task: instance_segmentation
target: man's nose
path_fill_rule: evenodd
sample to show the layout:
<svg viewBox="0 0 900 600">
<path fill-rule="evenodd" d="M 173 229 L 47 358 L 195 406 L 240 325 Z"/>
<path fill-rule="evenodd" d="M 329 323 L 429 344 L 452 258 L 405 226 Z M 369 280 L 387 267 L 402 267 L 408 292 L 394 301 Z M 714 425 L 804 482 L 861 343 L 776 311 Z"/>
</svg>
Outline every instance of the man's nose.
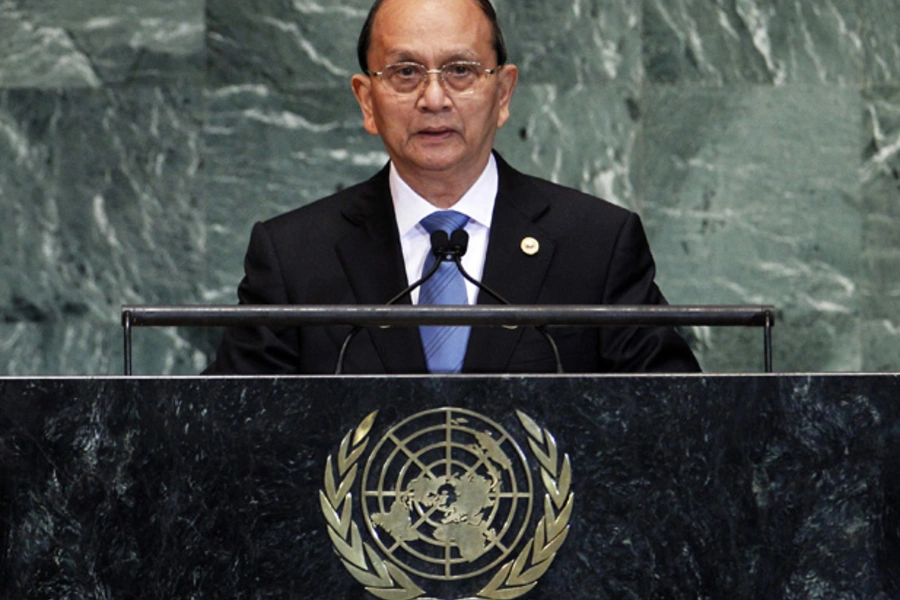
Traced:
<svg viewBox="0 0 900 600">
<path fill-rule="evenodd" d="M 440 72 L 429 71 L 426 74 L 421 97 L 427 107 L 433 109 L 441 108 L 445 106 L 449 103 L 449 97 L 444 85 Z"/>
</svg>

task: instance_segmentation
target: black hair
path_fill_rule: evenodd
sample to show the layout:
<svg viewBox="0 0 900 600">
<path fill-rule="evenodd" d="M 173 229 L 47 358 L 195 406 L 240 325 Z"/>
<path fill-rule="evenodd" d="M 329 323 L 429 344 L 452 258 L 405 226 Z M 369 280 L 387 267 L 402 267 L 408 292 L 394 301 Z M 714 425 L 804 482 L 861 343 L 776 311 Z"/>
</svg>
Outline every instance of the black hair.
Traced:
<svg viewBox="0 0 900 600">
<path fill-rule="evenodd" d="M 508 57 L 506 46 L 496 13 L 490 0 L 473 0 L 485 14 L 492 26 L 493 46 L 497 56 L 498 66 L 506 64 Z M 384 0 L 376 0 L 371 8 L 358 38 L 357 55 L 360 67 L 364 73 L 369 73 L 367 58 L 368 51 L 370 46 L 372 29 L 376 15 Z"/>
</svg>

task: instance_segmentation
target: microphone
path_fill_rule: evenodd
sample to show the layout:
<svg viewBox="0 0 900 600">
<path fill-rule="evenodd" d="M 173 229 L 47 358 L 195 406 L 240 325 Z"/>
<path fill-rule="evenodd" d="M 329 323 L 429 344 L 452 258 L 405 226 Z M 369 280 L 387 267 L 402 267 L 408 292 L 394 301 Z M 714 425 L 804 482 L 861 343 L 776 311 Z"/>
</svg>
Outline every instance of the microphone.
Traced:
<svg viewBox="0 0 900 600">
<path fill-rule="evenodd" d="M 437 230 L 431 233 L 431 252 L 435 255 L 436 259 L 429 271 L 418 280 L 404 289 L 388 301 L 386 305 L 393 305 L 434 276 L 442 262 L 452 260 L 459 266 L 459 261 L 467 250 L 468 236 L 464 229 L 457 229 L 452 236 L 448 236 L 447 231 Z M 338 357 L 335 374 L 341 375 L 346 352 L 351 341 L 363 328 L 359 326 L 354 326 L 344 339 Z M 468 278 L 464 271 L 463 276 Z"/>
<path fill-rule="evenodd" d="M 461 258 L 467 253 L 469 234 L 461 228 L 454 231 L 449 236 L 444 230 L 436 230 L 431 235 L 431 252 L 435 255 L 436 259 L 430 270 L 414 283 L 410 285 L 388 301 L 386 305 L 394 304 L 433 277 L 442 262 L 447 261 L 453 262 L 464 278 L 481 290 L 485 292 L 498 302 L 509 307 L 511 303 L 485 284 L 475 279 L 462 266 Z M 544 337 L 550 347 L 556 365 L 557 373 L 564 373 L 557 345 L 547 330 L 546 326 L 530 326 L 537 332 Z M 341 375 L 346 351 L 352 339 L 363 329 L 359 326 L 354 326 L 343 341 L 337 362 L 335 374 Z"/>
<path fill-rule="evenodd" d="M 458 229 L 451 234 L 449 241 L 450 250 L 447 251 L 447 259 L 455 263 L 458 269 L 465 279 L 473 284 L 480 290 L 485 292 L 500 303 L 508 306 L 512 304 L 485 284 L 473 278 L 462 266 L 461 259 L 466 252 L 469 239 L 468 233 L 463 229 Z M 546 330 L 546 326 L 532 326 L 532 328 L 544 337 L 551 349 L 556 365 L 557 373 L 562 374 L 563 370 L 558 348 L 551 335 Z"/>
<path fill-rule="evenodd" d="M 468 246 L 469 236 L 467 232 L 463 229 L 457 229 L 449 236 L 449 254 L 452 261 L 454 256 L 458 258 L 454 262 L 458 262 L 465 255 Z"/>
<path fill-rule="evenodd" d="M 465 235 L 465 242 L 463 246 L 454 247 L 451 239 L 447 232 L 442 230 L 437 230 L 431 233 L 431 252 L 435 255 L 436 259 L 430 270 L 426 273 L 417 281 L 410 285 L 388 301 L 385 305 L 390 305 L 394 304 L 430 279 L 437 271 L 441 263 L 447 260 L 451 260 L 455 255 L 457 261 L 465 253 L 467 248 L 468 236 L 463 229 L 458 229 L 452 234 L 455 235 L 461 232 Z"/>
</svg>

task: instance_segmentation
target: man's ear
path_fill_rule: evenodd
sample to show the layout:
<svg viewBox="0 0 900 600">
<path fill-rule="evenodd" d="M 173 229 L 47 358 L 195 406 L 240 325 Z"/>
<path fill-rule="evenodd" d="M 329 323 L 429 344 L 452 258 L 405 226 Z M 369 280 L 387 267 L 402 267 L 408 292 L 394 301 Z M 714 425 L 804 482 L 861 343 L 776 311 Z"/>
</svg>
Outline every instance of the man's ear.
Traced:
<svg viewBox="0 0 900 600">
<path fill-rule="evenodd" d="M 503 67 L 497 74 L 498 80 L 498 104 L 499 110 L 497 126 L 499 128 L 503 126 L 510 116 L 510 104 L 518 79 L 518 71 L 515 65 L 510 64 Z"/>
<path fill-rule="evenodd" d="M 351 79 L 351 86 L 354 94 L 360 106 L 363 117 L 363 124 L 366 131 L 373 135 L 379 134 L 374 115 L 372 92 L 372 81 L 370 77 L 360 74 L 354 74 Z"/>
</svg>

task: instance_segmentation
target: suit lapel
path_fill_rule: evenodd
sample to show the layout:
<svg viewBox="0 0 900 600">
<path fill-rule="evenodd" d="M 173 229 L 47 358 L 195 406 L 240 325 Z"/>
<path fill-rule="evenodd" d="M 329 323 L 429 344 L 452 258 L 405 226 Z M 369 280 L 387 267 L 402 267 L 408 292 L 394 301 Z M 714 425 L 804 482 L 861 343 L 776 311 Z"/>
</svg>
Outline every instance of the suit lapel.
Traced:
<svg viewBox="0 0 900 600">
<path fill-rule="evenodd" d="M 556 240 L 538 225 L 539 219 L 550 207 L 548 199 L 538 195 L 527 177 L 511 168 L 499 155 L 495 155 L 498 163 L 499 181 L 482 281 L 514 305 L 536 303 L 556 247 Z M 355 201 L 343 211 L 344 217 L 355 226 L 352 232 L 338 243 L 337 252 L 356 300 L 359 304 L 384 304 L 407 285 L 405 271 L 388 182 L 388 168 L 371 179 Z M 374 343 L 386 373 L 428 372 L 417 327 L 371 328 L 368 332 Z M 522 329 L 488 328 L 473 328 L 462 372 L 504 373 L 522 333 Z M 524 238 L 535 238 L 541 247 L 535 255 L 526 254 L 521 247 Z M 478 304 L 498 304 L 485 293 L 479 293 Z M 407 296 L 398 303 L 410 304 Z"/>
<path fill-rule="evenodd" d="M 536 303 L 556 247 L 556 240 L 538 225 L 539 218 L 550 208 L 548 199 L 537 195 L 528 178 L 510 167 L 503 159 L 496 155 L 499 173 L 498 193 L 493 214 L 483 278 L 483 282 L 514 305 Z M 503 328 L 472 328 L 463 372 L 504 372 L 522 333 L 522 329 L 511 330 Z M 530 236 L 539 242 L 539 251 L 531 256 L 522 250 L 522 241 Z M 478 298 L 478 304 L 498 304 L 483 291 Z"/>
<path fill-rule="evenodd" d="M 407 286 L 405 271 L 388 182 L 388 169 L 385 168 L 369 181 L 367 188 L 343 212 L 345 218 L 355 225 L 353 232 L 337 244 L 337 253 L 357 302 L 361 304 L 384 304 L 400 291 Z M 427 372 L 425 359 L 417 329 L 408 327 L 391 328 L 370 328 L 368 332 L 375 345 L 386 373 Z M 400 300 L 398 304 L 409 304 L 411 300 L 407 297 Z"/>
</svg>

